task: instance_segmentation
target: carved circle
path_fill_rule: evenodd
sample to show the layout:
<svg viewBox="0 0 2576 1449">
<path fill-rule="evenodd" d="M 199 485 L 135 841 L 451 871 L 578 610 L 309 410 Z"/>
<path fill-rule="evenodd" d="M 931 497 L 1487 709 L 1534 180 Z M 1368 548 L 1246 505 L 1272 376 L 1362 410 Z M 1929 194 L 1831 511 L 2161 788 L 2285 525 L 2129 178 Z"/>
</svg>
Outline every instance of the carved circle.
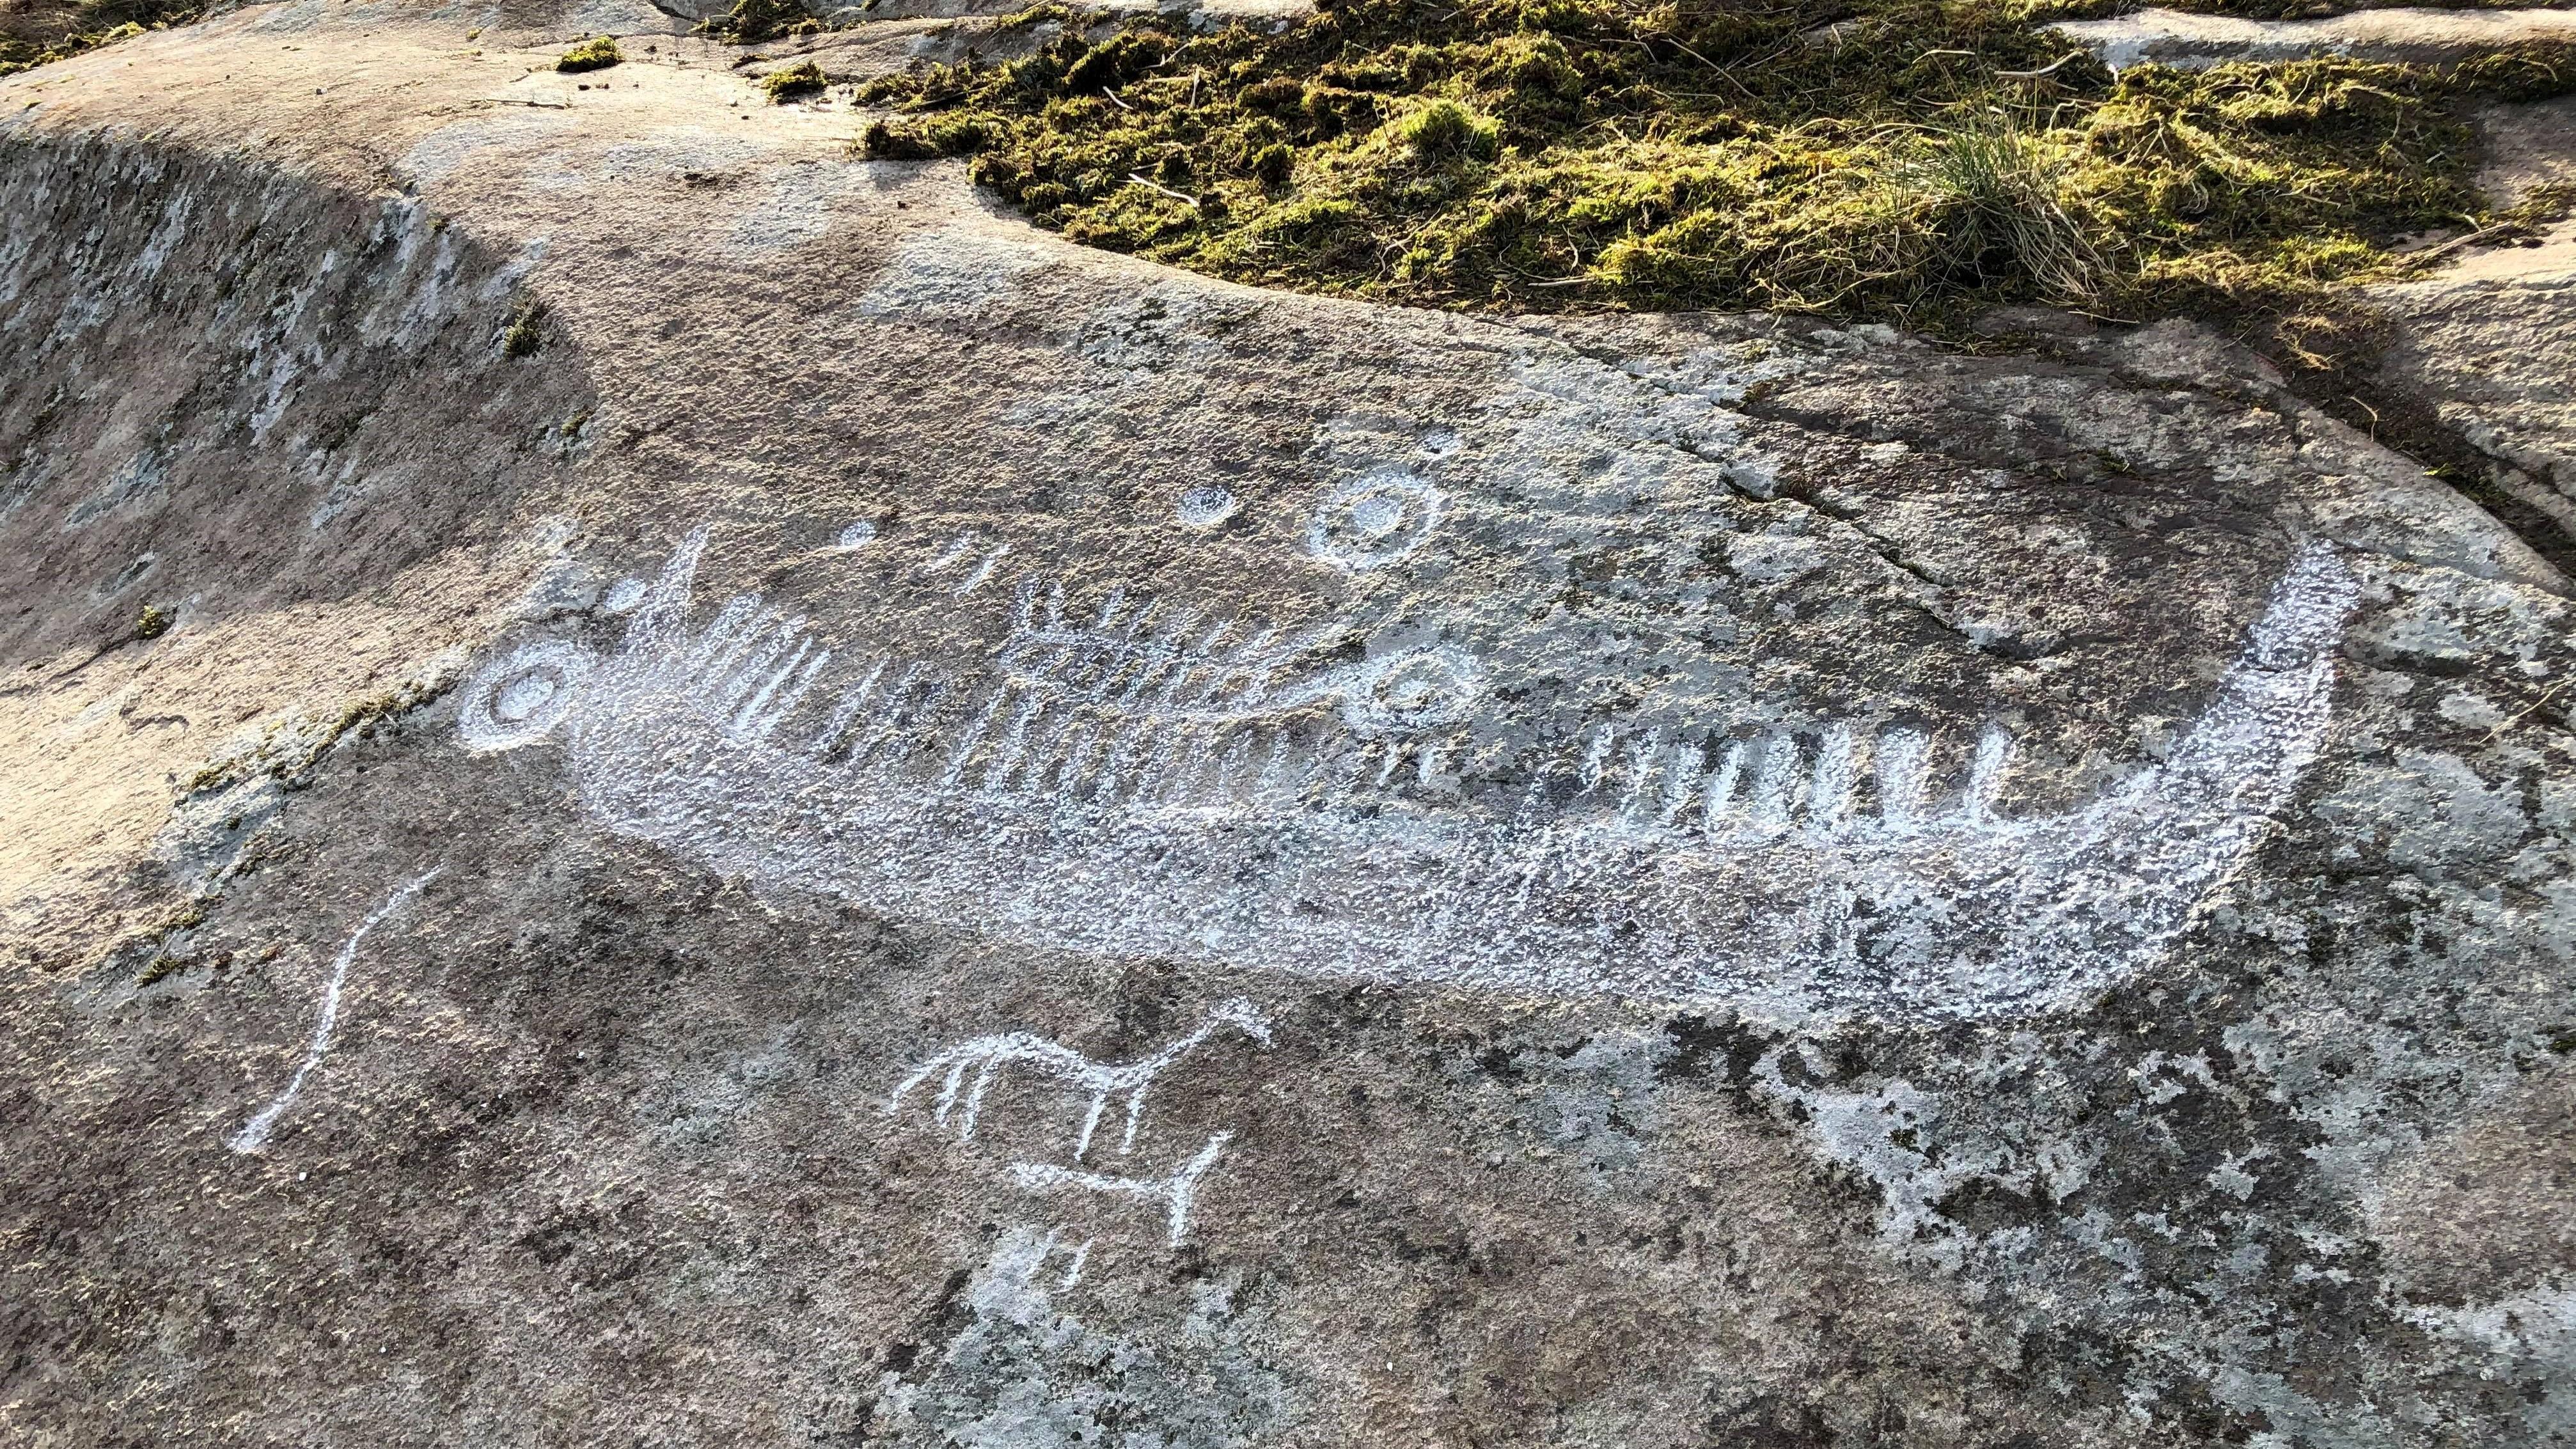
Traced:
<svg viewBox="0 0 2576 1449">
<path fill-rule="evenodd" d="M 459 719 L 459 732 L 467 748 L 481 752 L 503 750 L 534 742 L 553 730 L 575 703 L 580 689 L 596 665 L 595 656 L 585 648 L 564 640 L 546 640 L 528 644 L 483 667 L 465 686 Z"/>
<path fill-rule="evenodd" d="M 1440 493 L 1427 480 L 1402 470 L 1388 469 L 1360 476 L 1336 487 L 1319 502 L 1308 530 L 1308 548 L 1315 556 L 1355 573 L 1385 566 L 1417 550 L 1438 527 L 1442 501 Z"/>
<path fill-rule="evenodd" d="M 1186 490 L 1177 501 L 1175 516 L 1182 525 L 1200 529 L 1213 529 L 1231 518 L 1239 508 L 1239 501 L 1231 491 L 1219 485 L 1203 485 Z"/>
<path fill-rule="evenodd" d="M 1371 734 L 1417 730 L 1456 723 L 1469 715 L 1484 689 L 1484 669 L 1472 656 L 1452 648 L 1430 647 L 1385 657 L 1362 666 L 1344 703 L 1345 720 L 1354 730 Z"/>
</svg>

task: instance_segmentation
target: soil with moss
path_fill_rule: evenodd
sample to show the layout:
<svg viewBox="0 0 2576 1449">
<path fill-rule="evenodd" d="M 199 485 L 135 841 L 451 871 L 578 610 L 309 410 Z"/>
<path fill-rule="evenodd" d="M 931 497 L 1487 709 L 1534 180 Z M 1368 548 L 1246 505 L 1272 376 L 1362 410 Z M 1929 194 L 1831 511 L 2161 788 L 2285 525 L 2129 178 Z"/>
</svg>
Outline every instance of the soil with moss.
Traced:
<svg viewBox="0 0 2576 1449">
<path fill-rule="evenodd" d="M 11 0 L 0 0 L 0 76 L 10 75 L 44 63 L 64 59 L 146 30 L 184 23 L 195 18 L 203 7 L 183 0 Z"/>
<path fill-rule="evenodd" d="M 1589 0 L 1361 0 L 1275 30 L 1241 22 L 1199 34 L 1159 17 L 1104 23 L 1051 6 L 1005 23 L 1036 43 L 1020 58 L 930 67 L 867 84 L 860 97 L 898 112 L 869 129 L 866 150 L 881 157 L 975 156 L 975 177 L 1069 238 L 1245 282 L 1445 306 L 1767 309 L 1888 318 L 1939 331 L 1996 303 L 2045 302 L 2128 319 L 2181 312 L 2280 320 L 2311 311 L 2323 285 L 2391 273 L 2400 236 L 2500 220 L 2474 186 L 2469 106 L 2483 96 L 2531 99 L 2576 88 L 2576 52 L 2526 48 L 2453 70 L 2330 59 L 2112 73 L 2016 7 L 1882 2 L 1858 14 L 1832 0 L 1761 9 Z"/>
</svg>

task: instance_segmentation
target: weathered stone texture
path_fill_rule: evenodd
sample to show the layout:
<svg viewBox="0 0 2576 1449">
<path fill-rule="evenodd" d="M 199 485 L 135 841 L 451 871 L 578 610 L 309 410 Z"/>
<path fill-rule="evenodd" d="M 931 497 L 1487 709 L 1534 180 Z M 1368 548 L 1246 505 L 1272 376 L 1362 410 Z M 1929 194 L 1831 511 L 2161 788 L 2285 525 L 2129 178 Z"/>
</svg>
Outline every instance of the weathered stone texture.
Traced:
<svg viewBox="0 0 2576 1449">
<path fill-rule="evenodd" d="M 571 21 L 520 17 L 470 55 L 461 15 L 320 20 L 277 6 L 0 83 L 0 549 L 15 560 L 1 632 L 0 1426 L 24 1443 L 2544 1445 L 2576 1433 L 2570 1207 L 2570 586 L 2535 541 L 2193 326 L 2054 330 L 2046 355 L 1957 356 L 1887 330 L 1752 316 L 1498 322 L 1252 292 L 1075 249 L 985 212 L 954 167 L 852 162 L 848 110 L 767 108 L 704 47 L 664 37 L 601 84 L 523 72 Z M 836 43 L 889 64 L 919 30 Z"/>
</svg>

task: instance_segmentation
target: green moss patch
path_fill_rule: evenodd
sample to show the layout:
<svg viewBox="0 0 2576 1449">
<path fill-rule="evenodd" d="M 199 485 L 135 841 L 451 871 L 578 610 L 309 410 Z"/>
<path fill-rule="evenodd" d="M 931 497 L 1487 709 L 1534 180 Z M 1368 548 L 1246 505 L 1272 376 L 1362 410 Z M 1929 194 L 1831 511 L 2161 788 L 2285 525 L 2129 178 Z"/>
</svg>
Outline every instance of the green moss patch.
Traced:
<svg viewBox="0 0 2576 1449">
<path fill-rule="evenodd" d="M 153 0 L 0 0 L 0 78 L 45 63 L 65 59 L 149 31 L 187 23 L 200 15 L 200 5 Z"/>
<path fill-rule="evenodd" d="M 813 34 L 825 29 L 823 23 L 794 0 L 736 0 L 727 13 L 704 21 L 697 28 L 698 33 L 740 44 L 755 44 L 775 37 Z"/>
<path fill-rule="evenodd" d="M 827 83 L 827 77 L 817 64 L 809 60 L 796 63 L 768 73 L 761 78 L 760 84 L 773 105 L 822 93 Z"/>
<path fill-rule="evenodd" d="M 554 70 L 564 73 L 583 73 L 618 65 L 624 58 L 614 37 L 604 35 L 585 40 L 571 47 L 557 60 Z"/>
<path fill-rule="evenodd" d="M 1885 317 L 1936 327 L 1998 302 L 2041 302 L 2118 316 L 2234 309 L 2289 316 L 2329 283 L 2391 272 L 2397 235 L 2491 219 L 2471 180 L 2474 140 L 2462 117 L 2473 95 L 2537 97 L 2576 87 L 2576 54 L 2563 47 L 2505 54 L 2458 71 L 2329 59 L 2184 71 L 2145 65 L 2115 76 L 2012 3 L 1806 0 L 1765 8 L 1612 0 L 1356 0 L 1276 31 L 1240 23 L 1198 34 L 1156 17 L 1082 25 L 1051 17 L 1032 53 L 870 81 L 860 99 L 895 110 L 862 143 L 876 157 L 973 156 L 975 177 L 1068 238 L 1246 282 L 1442 306 L 1767 309 Z"/>
<path fill-rule="evenodd" d="M 544 340 L 544 324 L 548 309 L 543 302 L 530 294 L 522 293 L 516 301 L 500 337 L 500 350 L 506 358 L 524 358 L 533 356 L 542 348 Z"/>
</svg>

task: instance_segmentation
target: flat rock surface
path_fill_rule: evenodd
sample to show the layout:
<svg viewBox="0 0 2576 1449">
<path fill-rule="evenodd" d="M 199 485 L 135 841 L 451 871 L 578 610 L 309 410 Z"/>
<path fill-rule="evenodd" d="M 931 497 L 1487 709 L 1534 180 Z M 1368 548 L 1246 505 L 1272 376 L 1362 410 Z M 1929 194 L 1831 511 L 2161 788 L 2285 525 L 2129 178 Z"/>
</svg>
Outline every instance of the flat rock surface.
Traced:
<svg viewBox="0 0 2576 1449">
<path fill-rule="evenodd" d="M 743 63 L 646 11 L 257 7 L 0 83 L 0 754 L 0 1431 L 26 1444 L 2544 1445 L 2576 1431 L 2576 1271 L 2570 589 L 2550 537 L 2497 517 L 2190 324 L 2096 331 L 2056 318 L 2048 357 L 1957 355 L 1885 329 L 1760 316 L 1486 320 L 1250 291 L 1071 246 L 988 209 L 955 165 L 855 161 L 847 99 L 768 107 Z M 818 41 L 846 71 L 956 53 L 973 35 L 912 18 Z M 589 29 L 628 34 L 626 64 L 575 78 L 538 68 Z"/>
<path fill-rule="evenodd" d="M 2568 373 L 2576 347 L 2576 220 L 2561 220 L 2509 238 L 2510 244 L 2460 247 L 2419 280 L 2371 289 L 2370 302 L 2390 321 L 2389 344 L 2374 365 L 2382 387 L 2441 435 L 2458 441 L 2454 462 L 2482 482 L 2562 564 L 2576 537 L 2576 392 Z M 2576 184 L 2576 99 L 2490 107 L 2477 118 L 2484 148 L 2480 187 L 2505 204 L 2523 203 L 2545 188 Z"/>
<path fill-rule="evenodd" d="M 2576 10 L 2557 8 L 2503 9 L 2467 8 L 2369 8 L 2317 19 L 2267 20 L 2150 7 L 2107 18 L 2060 23 L 2052 28 L 2101 55 L 2115 69 L 2150 61 L 2187 69 L 2234 60 L 2279 60 L 2329 54 L 2383 61 L 2451 62 L 2514 45 L 2576 39 Z"/>
</svg>

